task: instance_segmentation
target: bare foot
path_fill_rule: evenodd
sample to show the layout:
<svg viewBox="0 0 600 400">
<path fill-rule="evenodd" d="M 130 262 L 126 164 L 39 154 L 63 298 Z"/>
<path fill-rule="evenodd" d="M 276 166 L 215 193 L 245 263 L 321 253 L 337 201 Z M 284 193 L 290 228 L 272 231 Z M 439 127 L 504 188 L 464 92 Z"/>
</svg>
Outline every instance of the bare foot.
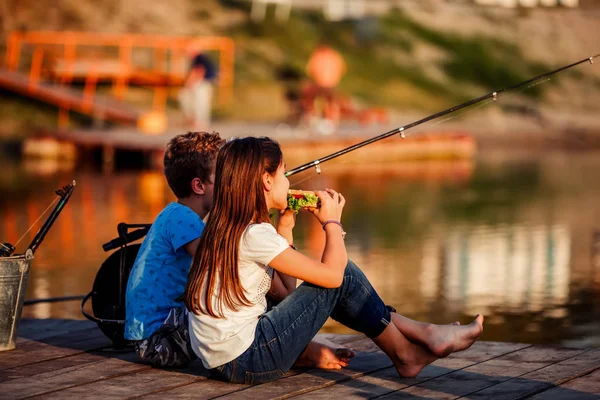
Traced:
<svg viewBox="0 0 600 400">
<path fill-rule="evenodd" d="M 426 366 L 438 359 L 431 351 L 424 346 L 416 343 L 408 342 L 410 344 L 403 349 L 399 359 L 392 359 L 394 365 L 400 376 L 407 378 L 415 378 L 421 370 Z"/>
<path fill-rule="evenodd" d="M 438 358 L 430 351 L 426 345 L 410 341 L 399 329 L 395 323 L 390 323 L 381 334 L 373 339 L 374 343 L 383 350 L 393 363 L 400 376 L 405 377 L 414 377 L 427 365 L 433 362 Z M 393 317 L 399 314 L 393 314 Z"/>
<path fill-rule="evenodd" d="M 350 359 L 356 355 L 355 351 L 349 348 L 340 346 L 337 345 L 324 339 L 320 339 L 320 342 L 312 340 L 301 355 L 296 361 L 294 366 L 299 367 L 303 367 L 338 370 L 347 366 Z"/>
<path fill-rule="evenodd" d="M 482 315 L 478 315 L 473 322 L 464 326 L 456 325 L 456 323 L 448 325 L 440 325 L 430 324 L 426 329 L 426 338 L 425 343 L 431 352 L 435 355 L 441 358 L 446 357 L 451 353 L 464 350 L 470 347 L 477 339 L 483 331 L 483 323 L 484 319 Z"/>
</svg>

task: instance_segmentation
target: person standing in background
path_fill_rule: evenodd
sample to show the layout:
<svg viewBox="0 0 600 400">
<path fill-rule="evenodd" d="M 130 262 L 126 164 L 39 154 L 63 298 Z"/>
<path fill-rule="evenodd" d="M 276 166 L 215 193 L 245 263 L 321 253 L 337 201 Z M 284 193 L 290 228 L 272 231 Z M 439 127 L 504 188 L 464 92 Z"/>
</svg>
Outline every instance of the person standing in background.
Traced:
<svg viewBox="0 0 600 400">
<path fill-rule="evenodd" d="M 179 102 L 187 124 L 191 128 L 195 130 L 205 129 L 210 125 L 211 119 L 211 113 L 213 85 L 217 78 L 218 74 L 217 68 L 211 59 L 203 53 L 195 53 L 191 61 L 190 70 L 186 79 L 183 87 L 179 94 Z"/>
<path fill-rule="evenodd" d="M 323 116 L 335 126 L 337 126 L 339 122 L 341 114 L 340 106 L 336 100 L 335 90 L 346 72 L 346 64 L 341 54 L 325 44 L 320 44 L 315 50 L 309 59 L 306 69 L 307 76 L 312 80 L 311 84 L 304 90 L 304 107 L 310 117 Z M 321 102 L 325 103 L 322 105 L 318 104 Z"/>
</svg>

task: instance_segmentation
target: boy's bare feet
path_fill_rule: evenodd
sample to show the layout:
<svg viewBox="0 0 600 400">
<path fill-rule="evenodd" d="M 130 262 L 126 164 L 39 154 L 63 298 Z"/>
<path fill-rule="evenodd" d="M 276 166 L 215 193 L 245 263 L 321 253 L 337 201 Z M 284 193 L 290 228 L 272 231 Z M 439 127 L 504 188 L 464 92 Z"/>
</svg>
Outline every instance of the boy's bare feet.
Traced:
<svg viewBox="0 0 600 400">
<path fill-rule="evenodd" d="M 441 358 L 446 357 L 451 353 L 467 349 L 476 341 L 483 331 L 483 323 L 484 319 L 482 315 L 477 315 L 473 322 L 464 326 L 455 323 L 448 325 L 441 325 L 429 324 L 425 330 L 426 337 L 424 341 L 431 352 L 436 356 Z"/>
<path fill-rule="evenodd" d="M 294 366 L 299 367 L 303 367 L 338 370 L 348 365 L 349 360 L 356 355 L 353 349 L 337 345 L 325 339 L 321 339 L 318 341 L 311 341 L 299 358 L 295 362 Z"/>
</svg>

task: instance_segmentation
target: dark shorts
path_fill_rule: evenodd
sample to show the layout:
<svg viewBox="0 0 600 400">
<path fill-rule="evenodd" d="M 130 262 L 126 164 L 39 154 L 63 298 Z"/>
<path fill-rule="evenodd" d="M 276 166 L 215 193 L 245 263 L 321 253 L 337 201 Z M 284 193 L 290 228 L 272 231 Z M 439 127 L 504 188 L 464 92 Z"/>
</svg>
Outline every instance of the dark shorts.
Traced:
<svg viewBox="0 0 600 400">
<path fill-rule="evenodd" d="M 188 314 L 186 310 L 180 309 L 172 309 L 162 326 L 148 338 L 134 342 L 134 346 L 138 355 L 142 360 L 161 367 L 184 367 L 196 358 L 195 354 L 191 348 L 188 326 Z"/>
</svg>

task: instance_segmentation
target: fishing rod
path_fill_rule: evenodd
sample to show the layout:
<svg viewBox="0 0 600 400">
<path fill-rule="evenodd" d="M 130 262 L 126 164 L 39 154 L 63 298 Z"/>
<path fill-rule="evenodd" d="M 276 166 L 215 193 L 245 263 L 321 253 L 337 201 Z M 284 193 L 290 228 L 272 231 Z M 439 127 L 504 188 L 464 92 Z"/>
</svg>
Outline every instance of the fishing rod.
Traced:
<svg viewBox="0 0 600 400">
<path fill-rule="evenodd" d="M 24 300 L 23 305 L 24 306 L 28 306 L 37 304 L 42 303 L 47 303 L 60 302 L 80 300 L 84 298 L 86 296 L 82 294 L 81 295 L 65 296 L 61 297 L 45 298 L 38 299 Z"/>
<path fill-rule="evenodd" d="M 69 184 L 55 191 L 56 195 L 58 196 L 50 205 L 30 227 L 14 246 L 9 243 L 0 243 L 0 257 L 9 257 L 15 251 L 16 247 L 33 227 L 58 199 L 58 202 L 47 219 L 41 227 L 32 241 L 27 248 L 31 251 L 33 255 L 39 246 L 52 226 L 71 196 L 77 183 L 73 180 L 72 184 Z"/>
<path fill-rule="evenodd" d="M 416 121 L 363 141 L 328 155 L 301 165 L 290 170 L 284 173 L 288 177 L 294 175 L 315 166 L 317 174 L 321 174 L 320 164 L 388 137 L 399 134 L 403 140 L 407 130 L 447 115 L 490 99 L 496 102 L 500 94 L 520 89 L 526 87 L 544 79 L 549 78 L 557 74 L 586 62 L 593 64 L 594 58 L 600 57 L 600 53 L 595 55 L 537 76 L 523 82 L 479 97 Z"/>
</svg>

